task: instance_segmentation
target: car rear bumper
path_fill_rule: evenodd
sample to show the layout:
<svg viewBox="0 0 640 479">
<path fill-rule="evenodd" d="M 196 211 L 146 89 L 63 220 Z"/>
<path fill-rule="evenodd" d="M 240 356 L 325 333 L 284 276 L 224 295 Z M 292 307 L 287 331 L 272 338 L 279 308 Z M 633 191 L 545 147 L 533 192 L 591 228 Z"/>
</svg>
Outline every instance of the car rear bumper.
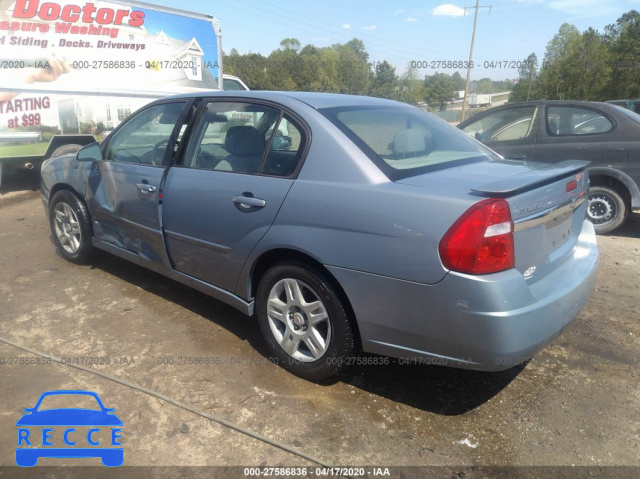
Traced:
<svg viewBox="0 0 640 479">
<path fill-rule="evenodd" d="M 427 285 L 333 267 L 328 268 L 344 288 L 355 313 L 364 351 L 426 363 L 487 371 L 497 371 L 507 369 L 528 359 L 554 339 L 579 313 L 586 303 L 595 285 L 599 256 L 593 224 L 585 221 L 573 252 L 564 263 L 542 278 L 530 284 L 514 269 L 490 275 L 474 276 L 450 272 L 439 284 Z"/>
</svg>

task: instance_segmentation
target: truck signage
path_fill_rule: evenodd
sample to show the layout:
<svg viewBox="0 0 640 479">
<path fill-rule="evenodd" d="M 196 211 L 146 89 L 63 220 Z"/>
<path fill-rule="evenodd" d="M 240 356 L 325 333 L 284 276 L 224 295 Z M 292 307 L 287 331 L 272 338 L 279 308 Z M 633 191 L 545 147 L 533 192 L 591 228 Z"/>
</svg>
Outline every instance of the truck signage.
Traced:
<svg viewBox="0 0 640 479">
<path fill-rule="evenodd" d="M 0 0 L 0 166 L 23 161 L 27 157 L 26 165 L 35 165 L 53 152 L 50 147 L 52 138 L 62 135 L 92 135 L 99 140 L 133 111 L 156 98 L 171 94 L 220 89 L 222 82 L 220 24 L 213 16 L 139 2 L 76 0 Z M 57 145 L 64 146 L 69 143 L 58 139 Z M 73 140 L 78 147 L 84 140 Z"/>
</svg>

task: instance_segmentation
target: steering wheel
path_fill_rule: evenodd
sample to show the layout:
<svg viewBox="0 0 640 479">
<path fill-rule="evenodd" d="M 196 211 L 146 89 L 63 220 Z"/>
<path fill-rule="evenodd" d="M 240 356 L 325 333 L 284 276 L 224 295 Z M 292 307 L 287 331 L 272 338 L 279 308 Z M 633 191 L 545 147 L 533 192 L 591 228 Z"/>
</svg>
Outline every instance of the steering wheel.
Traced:
<svg viewBox="0 0 640 479">
<path fill-rule="evenodd" d="M 161 164 L 163 160 L 165 151 L 167 146 L 169 142 L 168 138 L 160 141 L 155 144 L 152 149 L 151 154 L 151 161 L 154 165 L 157 164 Z"/>
</svg>

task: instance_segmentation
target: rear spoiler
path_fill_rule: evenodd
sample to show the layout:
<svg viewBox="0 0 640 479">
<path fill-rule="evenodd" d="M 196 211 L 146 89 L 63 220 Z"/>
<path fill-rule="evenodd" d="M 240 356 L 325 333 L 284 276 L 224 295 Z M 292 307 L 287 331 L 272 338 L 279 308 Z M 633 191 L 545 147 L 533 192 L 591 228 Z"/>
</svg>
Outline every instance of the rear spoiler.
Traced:
<svg viewBox="0 0 640 479">
<path fill-rule="evenodd" d="M 490 182 L 472 189 L 472 191 L 483 195 L 494 196 L 507 196 L 533 189 L 585 170 L 590 162 L 578 160 L 567 160 L 556 164 L 538 163 L 535 170 Z"/>
</svg>

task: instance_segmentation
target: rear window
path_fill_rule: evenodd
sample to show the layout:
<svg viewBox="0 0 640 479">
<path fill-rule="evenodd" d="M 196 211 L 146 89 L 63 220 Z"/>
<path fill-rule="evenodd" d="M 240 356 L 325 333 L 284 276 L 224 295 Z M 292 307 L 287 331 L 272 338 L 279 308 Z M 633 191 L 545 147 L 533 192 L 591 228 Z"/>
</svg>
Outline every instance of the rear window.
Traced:
<svg viewBox="0 0 640 479">
<path fill-rule="evenodd" d="M 341 107 L 323 109 L 319 111 L 337 126 L 393 181 L 440 169 L 458 166 L 463 164 L 497 158 L 491 152 L 459 130 L 429 114 L 413 108 L 393 107 Z"/>
<path fill-rule="evenodd" d="M 559 106 L 548 106 L 547 111 L 547 131 L 553 136 L 582 135 L 605 133 L 612 130 L 614 126 L 610 120 L 597 111 L 586 108 L 561 105 Z"/>
</svg>

